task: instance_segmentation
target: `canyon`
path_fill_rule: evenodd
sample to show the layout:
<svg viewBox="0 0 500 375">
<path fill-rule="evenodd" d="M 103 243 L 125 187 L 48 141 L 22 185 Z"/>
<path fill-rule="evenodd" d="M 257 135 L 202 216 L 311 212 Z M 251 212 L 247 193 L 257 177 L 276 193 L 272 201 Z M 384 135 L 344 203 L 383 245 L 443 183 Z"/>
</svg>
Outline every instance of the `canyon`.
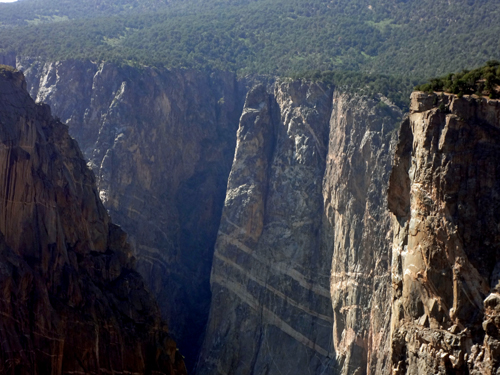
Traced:
<svg viewBox="0 0 500 375">
<path fill-rule="evenodd" d="M 19 58 L 15 65 L 25 73 L 29 94 L 39 102 L 47 103 L 77 141 L 96 176 L 97 193 L 113 221 L 127 231 L 136 267 L 157 301 L 162 316 L 186 361 L 190 374 L 449 374 L 497 374 L 499 370 L 500 289 L 499 177 L 500 105 L 496 100 L 414 92 L 408 116 L 381 94 L 371 98 L 323 83 L 251 77 L 240 78 L 231 73 L 139 68 L 86 61 L 43 62 Z"/>
<path fill-rule="evenodd" d="M 52 117 L 50 109 L 46 104 L 36 104 L 28 94 L 23 73 L 0 65 L 0 292 L 0 373 L 16 375 L 97 373 L 186 375 L 185 365 L 161 317 L 157 304 L 146 288 L 144 281 L 134 268 L 135 259 L 123 231 L 111 221 L 99 198 L 93 173 L 88 168 L 75 140 L 69 136 L 67 126 Z"/>
</svg>

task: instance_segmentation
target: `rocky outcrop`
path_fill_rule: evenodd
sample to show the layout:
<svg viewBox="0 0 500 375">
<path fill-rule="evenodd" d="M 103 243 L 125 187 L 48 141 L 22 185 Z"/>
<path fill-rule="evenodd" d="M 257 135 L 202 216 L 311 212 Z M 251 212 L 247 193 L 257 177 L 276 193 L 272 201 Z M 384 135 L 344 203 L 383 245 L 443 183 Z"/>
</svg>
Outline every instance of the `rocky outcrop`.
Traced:
<svg viewBox="0 0 500 375">
<path fill-rule="evenodd" d="M 463 97 L 416 92 L 412 96 L 411 113 L 402 126 L 389 188 L 389 207 L 393 215 L 394 241 L 392 257 L 392 282 L 394 298 L 392 309 L 391 336 L 393 374 L 421 374 L 425 373 L 454 374 L 500 374 L 500 166 L 500 101 L 481 98 Z"/>
<path fill-rule="evenodd" d="M 382 374 L 387 372 L 390 349 L 389 343 L 391 287 L 390 265 L 391 253 L 390 216 L 387 210 L 387 189 L 398 129 L 402 114 L 400 110 L 382 97 L 377 100 L 362 98 L 356 95 L 334 94 L 325 177 L 323 183 L 324 207 L 326 220 L 324 225 L 325 243 L 329 253 L 333 254 L 330 287 L 333 310 L 333 337 L 340 374 Z"/>
<path fill-rule="evenodd" d="M 89 170 L 75 141 L 69 136 L 67 127 L 51 117 L 49 106 L 35 103 L 28 95 L 23 74 L 0 66 L 0 374 L 99 374 L 103 373 L 130 374 L 186 374 L 183 360 L 160 318 L 158 307 L 145 287 L 143 280 L 134 269 L 134 258 L 124 232 L 111 222 L 99 198 L 93 173 Z"/>
<path fill-rule="evenodd" d="M 332 91 L 323 85 L 294 83 L 279 84 L 269 92 L 262 84 L 248 93 L 239 128 L 235 156 L 228 184 L 226 199 L 215 251 L 211 280 L 212 288 L 212 307 L 198 374 L 260 374 L 299 373 L 308 368 L 313 373 L 332 373 L 335 362 L 331 333 L 332 319 L 329 285 L 331 254 L 321 247 L 322 203 L 322 182 L 325 166 Z"/>
<path fill-rule="evenodd" d="M 377 100 L 344 93 L 319 83 L 283 82 L 256 86 L 248 92 L 242 114 L 244 85 L 229 74 L 205 74 L 189 71 L 143 70 L 86 62 L 26 65 L 32 91 L 39 99 L 54 103 L 58 115 L 70 123 L 73 134 L 81 140 L 98 178 L 100 194 L 112 215 L 133 234 L 139 268 L 160 300 L 161 306 L 187 350 L 192 366 L 198 354 L 208 314 L 210 295 L 208 281 L 211 268 L 212 301 L 208 326 L 197 369 L 198 374 L 276 374 L 280 373 L 403 374 L 444 373 L 495 374 L 499 371 L 500 287 L 498 175 L 499 101 L 467 97 L 414 93 L 409 117 L 404 121 L 396 141 L 402 111 L 380 96 Z"/>
<path fill-rule="evenodd" d="M 213 296 L 209 324 L 197 373 L 206 374 L 357 373 L 364 373 L 383 368 L 390 350 L 377 354 L 380 345 L 384 345 L 389 332 L 390 280 L 390 243 L 387 239 L 390 221 L 384 205 L 392 152 L 391 143 L 402 112 L 384 102 L 336 92 L 324 85 L 293 82 L 277 84 L 270 89 L 260 85 L 248 93 L 238 132 L 237 146 L 216 246 L 211 280 Z"/>
<path fill-rule="evenodd" d="M 214 246 L 221 215 L 228 175 L 233 157 L 239 116 L 243 105 L 245 86 L 229 73 L 208 74 L 185 70 L 163 70 L 147 68 L 118 67 L 112 64 L 97 64 L 87 61 L 72 61 L 49 63 L 18 61 L 18 67 L 25 71 L 32 96 L 51 105 L 55 114 L 69 125 L 71 135 L 77 139 L 96 174 L 99 194 L 114 221 L 126 230 L 136 250 L 137 268 L 158 300 L 163 317 L 167 320 L 188 364 L 194 365 L 208 316 L 210 300 L 209 279 Z"/>
</svg>

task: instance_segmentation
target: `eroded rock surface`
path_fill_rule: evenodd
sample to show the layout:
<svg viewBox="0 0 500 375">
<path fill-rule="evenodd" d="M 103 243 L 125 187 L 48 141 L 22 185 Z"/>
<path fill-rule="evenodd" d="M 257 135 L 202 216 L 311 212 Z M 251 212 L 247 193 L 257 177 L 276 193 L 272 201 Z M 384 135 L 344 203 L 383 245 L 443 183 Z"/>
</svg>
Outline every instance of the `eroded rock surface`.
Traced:
<svg viewBox="0 0 500 375">
<path fill-rule="evenodd" d="M 499 101 L 413 93 L 410 117 L 403 122 L 397 147 L 396 138 L 402 112 L 382 97 L 374 100 L 346 94 L 321 84 L 293 82 L 257 86 L 248 92 L 243 110 L 244 85 L 229 74 L 208 75 L 190 71 L 141 70 L 81 62 L 28 65 L 31 89 L 39 99 L 54 103 L 58 115 L 69 122 L 98 175 L 99 191 L 112 215 L 134 234 L 139 266 L 162 305 L 163 312 L 190 350 L 191 364 L 198 353 L 209 307 L 208 277 L 215 243 L 211 280 L 213 296 L 208 328 L 197 370 L 198 374 L 278 374 L 282 373 L 401 374 L 453 373 L 460 374 L 498 374 L 500 296 L 498 147 Z M 389 198 L 386 193 L 391 175 Z"/>
<path fill-rule="evenodd" d="M 500 174 L 500 101 L 493 100 L 416 92 L 412 96 L 411 114 L 402 126 L 389 191 L 389 207 L 393 215 L 394 238 L 392 266 L 393 301 L 391 331 L 393 374 L 500 374 Z"/>
<path fill-rule="evenodd" d="M 383 355 L 376 354 L 389 336 L 390 288 L 386 285 L 390 278 L 389 257 L 391 237 L 386 238 L 391 224 L 384 205 L 395 133 L 402 112 L 383 102 L 338 93 L 324 85 L 294 82 L 277 84 L 269 89 L 260 85 L 248 93 L 238 132 L 237 146 L 215 251 L 211 282 L 213 295 L 209 324 L 198 370 L 201 374 L 237 374 L 330 373 L 361 374 L 387 367 L 388 347 Z"/>
<path fill-rule="evenodd" d="M 210 300 L 209 278 L 214 247 L 225 195 L 227 180 L 233 158 L 239 117 L 243 104 L 245 87 L 231 73 L 207 73 L 185 70 L 162 70 L 147 68 L 118 67 L 107 63 L 98 65 L 87 61 L 73 61 L 46 63 L 19 61 L 17 67 L 25 69 L 32 96 L 51 105 L 55 114 L 69 125 L 71 135 L 77 139 L 96 174 L 100 197 L 114 220 L 126 230 L 135 246 L 139 271 L 158 300 L 163 317 L 167 320 L 188 364 L 194 366 L 208 316 Z"/>
<path fill-rule="evenodd" d="M 391 223 L 387 208 L 387 189 L 398 129 L 402 112 L 385 99 L 376 100 L 363 98 L 357 96 L 337 93 L 334 97 L 323 191 L 325 208 L 324 241 L 329 253 L 333 254 L 330 289 L 333 308 L 333 336 L 340 374 L 382 374 L 387 372 L 390 353 L 389 341 L 391 289 L 390 285 Z"/>
<path fill-rule="evenodd" d="M 128 374 L 186 374 L 183 360 L 160 317 L 159 310 L 150 293 L 145 289 L 143 279 L 134 269 L 134 258 L 124 232 L 112 223 L 98 196 L 93 173 L 88 169 L 76 142 L 68 134 L 67 126 L 52 118 L 49 107 L 45 105 L 38 105 L 28 96 L 23 74 L 0 68 L 0 339 L 0 374 L 70 374 L 74 373 L 97 374 L 105 373 Z"/>
<path fill-rule="evenodd" d="M 329 288 L 329 276 L 331 257 L 321 246 L 322 202 L 322 181 L 324 172 L 332 91 L 321 85 L 296 83 L 280 84 L 268 90 L 261 84 L 248 93 L 238 132 L 236 152 L 229 180 L 225 204 L 216 246 L 211 280 L 213 297 L 208 330 L 198 370 L 199 374 L 264 374 L 295 373 L 307 368 L 313 373 L 331 373 L 335 362 L 331 332 L 332 318 Z"/>
</svg>

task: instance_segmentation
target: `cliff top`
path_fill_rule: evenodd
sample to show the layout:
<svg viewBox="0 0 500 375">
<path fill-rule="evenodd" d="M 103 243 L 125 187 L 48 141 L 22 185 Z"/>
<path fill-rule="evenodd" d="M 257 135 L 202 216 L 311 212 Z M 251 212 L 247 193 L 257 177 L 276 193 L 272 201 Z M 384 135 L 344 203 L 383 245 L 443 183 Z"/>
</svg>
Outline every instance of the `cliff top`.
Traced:
<svg viewBox="0 0 500 375">
<path fill-rule="evenodd" d="M 429 83 L 416 86 L 414 90 L 429 92 L 444 92 L 458 95 L 460 97 L 464 95 L 489 96 L 490 99 L 496 99 L 500 98 L 500 61 L 490 60 L 484 66 L 470 71 L 466 69 L 459 73 L 450 73 L 444 77 L 436 78 L 432 78 Z"/>
<path fill-rule="evenodd" d="M 17 71 L 14 67 L 7 65 L 0 64 L 0 76 L 4 77 L 8 77 L 12 75 L 12 73 L 16 72 Z"/>
</svg>

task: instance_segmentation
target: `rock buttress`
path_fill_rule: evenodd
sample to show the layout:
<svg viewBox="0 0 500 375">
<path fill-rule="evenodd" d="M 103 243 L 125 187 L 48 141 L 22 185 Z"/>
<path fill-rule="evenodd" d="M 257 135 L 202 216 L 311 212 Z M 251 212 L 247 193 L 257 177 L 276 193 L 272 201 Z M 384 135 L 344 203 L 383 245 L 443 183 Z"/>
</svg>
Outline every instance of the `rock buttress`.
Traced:
<svg viewBox="0 0 500 375">
<path fill-rule="evenodd" d="M 111 222 L 99 198 L 93 173 L 88 169 L 76 142 L 68 134 L 67 126 L 52 118 L 48 106 L 35 104 L 28 94 L 22 73 L 0 68 L 0 345 L 0 373 L 13 375 L 60 374 L 71 373 L 186 374 L 183 360 L 160 318 L 158 307 L 144 285 L 143 279 L 134 270 L 134 258 L 124 232 Z"/>
<path fill-rule="evenodd" d="M 382 97 L 377 100 L 364 98 L 356 95 L 335 93 L 330 124 L 329 142 L 323 191 L 325 211 L 324 240 L 329 253 L 333 253 L 330 289 L 333 309 L 333 337 L 340 374 L 382 374 L 386 372 L 390 350 L 389 341 L 391 288 L 390 283 L 391 225 L 390 216 L 386 208 L 388 183 L 397 134 L 396 130 L 402 115 L 400 110 Z"/>
<path fill-rule="evenodd" d="M 394 234 L 392 268 L 393 301 L 391 331 L 393 374 L 498 374 L 500 355 L 500 168 L 500 101 L 493 100 L 416 92 L 412 96 L 410 116 L 402 126 L 389 188 L 389 207 L 393 215 Z"/>
<path fill-rule="evenodd" d="M 237 146 L 229 181 L 224 209 L 216 245 L 211 279 L 212 289 L 212 302 L 209 323 L 198 369 L 198 374 L 238 374 L 331 373 L 335 364 L 331 331 L 332 317 L 329 287 L 331 256 L 321 244 L 322 203 L 322 181 L 324 173 L 332 90 L 320 84 L 305 84 L 295 82 L 279 84 L 269 90 L 261 84 L 248 93 L 237 136 Z"/>
</svg>

